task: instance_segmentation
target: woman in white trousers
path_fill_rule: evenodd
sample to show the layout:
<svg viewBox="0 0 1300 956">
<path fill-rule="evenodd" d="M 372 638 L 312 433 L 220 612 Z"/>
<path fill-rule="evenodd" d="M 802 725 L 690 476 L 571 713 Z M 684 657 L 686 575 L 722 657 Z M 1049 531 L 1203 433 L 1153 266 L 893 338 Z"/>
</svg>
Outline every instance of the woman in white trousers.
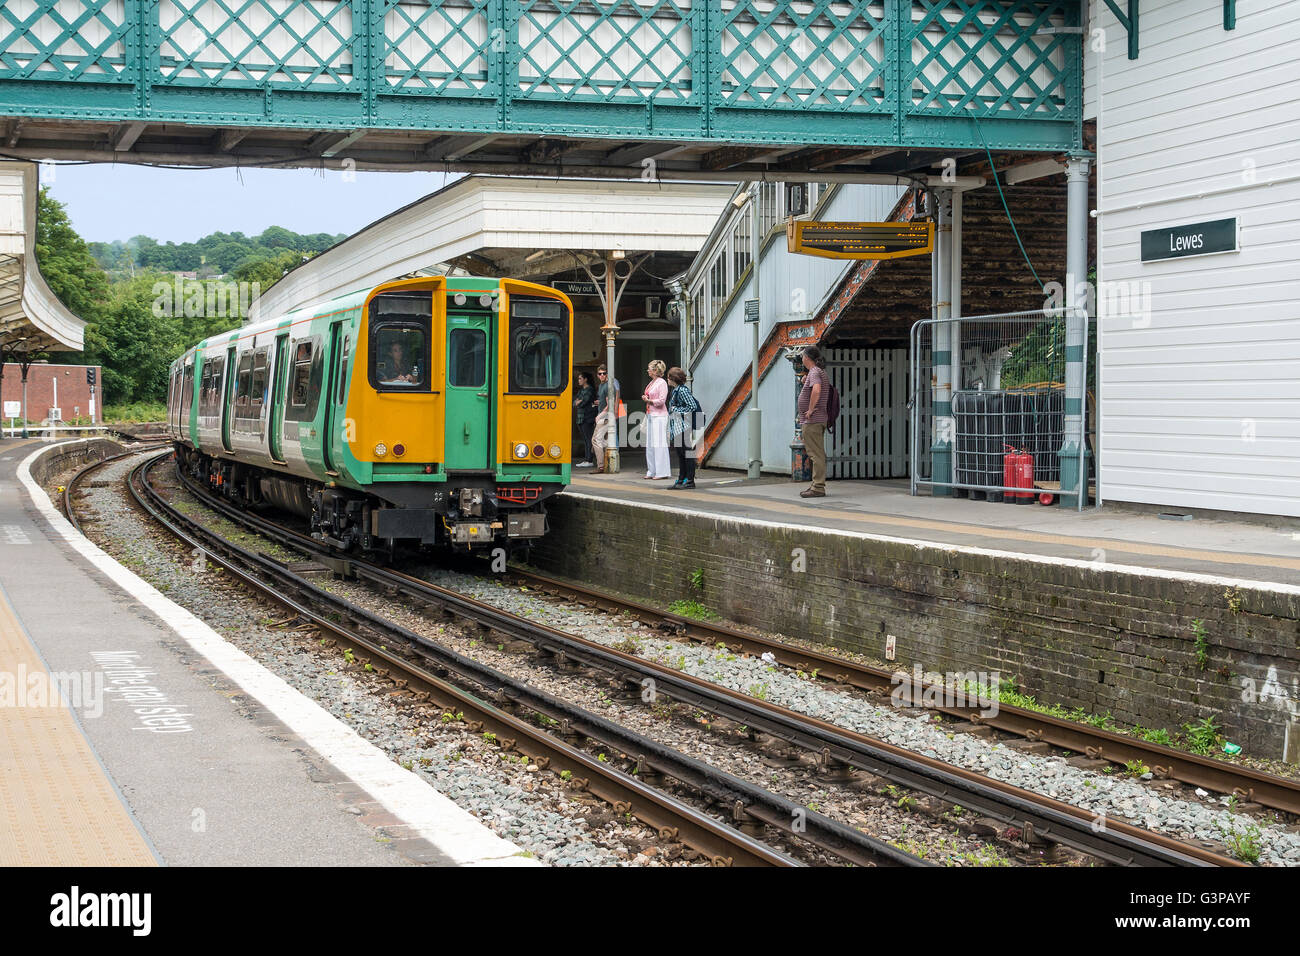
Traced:
<svg viewBox="0 0 1300 956">
<path fill-rule="evenodd" d="M 647 369 L 650 380 L 643 394 L 646 405 L 646 449 L 647 471 L 644 479 L 651 480 L 671 478 L 671 467 L 668 436 L 669 422 L 667 409 L 668 385 L 664 378 L 666 367 L 664 362 L 656 359 L 650 362 Z"/>
</svg>

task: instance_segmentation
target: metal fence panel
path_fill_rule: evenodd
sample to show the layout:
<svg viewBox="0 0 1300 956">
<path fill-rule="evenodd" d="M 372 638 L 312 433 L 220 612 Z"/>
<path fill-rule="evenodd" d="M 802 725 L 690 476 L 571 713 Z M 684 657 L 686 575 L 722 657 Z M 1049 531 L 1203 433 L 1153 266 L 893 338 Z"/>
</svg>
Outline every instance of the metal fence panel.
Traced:
<svg viewBox="0 0 1300 956">
<path fill-rule="evenodd" d="M 997 501 L 1026 499 L 1005 492 L 1018 490 L 1004 478 L 1005 457 L 1010 449 L 1031 454 L 1036 488 L 1076 494 L 1081 488 L 1061 489 L 1059 452 L 1065 442 L 1066 310 L 1055 310 L 924 320 L 913 325 L 911 342 L 912 394 L 910 398 L 914 469 L 913 494 L 919 486 L 949 488 L 958 496 Z M 933 481 L 935 439 L 951 447 L 951 481 Z M 935 422 L 932 401 L 950 399 L 951 417 Z M 1077 437 L 1081 449 L 1086 443 L 1086 402 Z M 950 356 L 948 364 L 937 368 L 932 360 L 935 353 Z"/>
</svg>

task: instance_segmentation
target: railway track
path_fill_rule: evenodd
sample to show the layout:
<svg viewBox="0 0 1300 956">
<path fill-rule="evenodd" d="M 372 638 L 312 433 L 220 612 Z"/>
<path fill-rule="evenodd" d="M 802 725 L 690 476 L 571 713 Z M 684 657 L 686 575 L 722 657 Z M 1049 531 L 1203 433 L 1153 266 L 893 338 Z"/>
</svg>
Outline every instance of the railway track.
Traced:
<svg viewBox="0 0 1300 956">
<path fill-rule="evenodd" d="M 72 475 L 63 488 L 61 499 L 61 507 L 64 515 L 79 533 L 85 534 L 79 515 L 74 505 L 74 497 L 81 484 L 95 472 L 112 463 L 128 457 L 168 446 L 166 442 L 156 442 L 128 449 L 120 453 L 87 464 Z"/>
<path fill-rule="evenodd" d="M 470 722 L 471 729 L 491 733 L 503 749 L 528 755 L 543 767 L 569 775 L 570 784 L 610 804 L 617 813 L 629 814 L 659 832 L 662 839 L 682 842 L 718 865 L 798 866 L 798 860 L 758 839 L 754 833 L 769 827 L 795 842 L 857 865 L 931 865 L 891 845 L 728 774 L 454 652 L 315 585 L 304 574 L 333 570 L 363 578 L 380 571 L 306 546 L 311 540 L 231 508 L 194 487 L 190 490 L 226 516 L 312 556 L 321 563 L 280 561 L 228 541 L 172 507 L 148 480 L 149 472 L 169 456 L 148 459 L 131 471 L 127 486 L 138 507 L 189 547 L 198 548 L 238 578 L 328 634 L 399 687 Z M 732 817 L 734 827 L 642 780 L 669 778 Z M 586 740 L 627 755 L 634 764 L 635 776 L 597 759 L 581 748 Z M 539 718 L 557 729 L 554 735 L 531 722 Z M 392 582 L 377 575 L 371 582 L 391 589 Z"/>
<path fill-rule="evenodd" d="M 651 687 L 653 692 L 725 717 L 780 745 L 815 753 L 826 771 L 862 771 L 938 799 L 957 804 L 1018 829 L 1033 841 L 1064 846 L 1114 865 L 1238 866 L 1238 860 L 1112 819 L 1102 825 L 1087 811 L 724 688 L 665 666 L 542 625 L 392 569 L 360 559 L 338 557 L 304 535 L 231 506 L 180 475 L 190 492 L 228 519 L 310 556 L 324 568 L 365 581 L 389 596 L 400 596 L 418 608 L 431 608 L 507 641 L 526 641 L 561 665 L 575 664 L 622 681 L 633 693 Z M 674 768 L 663 747 L 645 738 L 631 739 L 629 731 L 535 691 L 495 671 L 412 634 L 427 665 L 442 673 L 456 672 L 501 698 L 559 720 L 562 733 L 594 736 L 632 756 L 645 771 L 693 784 L 728 804 L 733 821 L 743 827 L 768 826 L 794 834 L 793 819 L 832 836 L 829 843 L 859 833 L 791 803 L 688 758 Z M 390 626 L 359 609 L 348 612 L 368 631 Z M 264 565 L 277 565 L 265 556 L 249 555 Z M 295 585 L 310 594 L 310 582 Z M 325 591 L 311 599 L 329 601 Z"/>
<path fill-rule="evenodd" d="M 999 704 L 996 714 L 981 715 L 987 708 L 983 702 L 943 703 L 953 694 L 907 675 L 901 681 L 896 673 L 809 648 L 788 644 L 722 623 L 701 621 L 523 569 L 511 568 L 510 580 L 572 603 L 619 614 L 679 638 L 706 645 L 725 644 L 728 649 L 758 656 L 771 653 L 777 662 L 840 684 L 887 696 L 901 690 L 905 702 L 925 702 L 926 708 L 961 720 L 1121 766 L 1137 762 L 1150 767 L 1153 775 L 1223 794 L 1300 816 L 1300 782 L 1249 768 L 1174 749 L 1121 734 L 1007 704 Z"/>
</svg>

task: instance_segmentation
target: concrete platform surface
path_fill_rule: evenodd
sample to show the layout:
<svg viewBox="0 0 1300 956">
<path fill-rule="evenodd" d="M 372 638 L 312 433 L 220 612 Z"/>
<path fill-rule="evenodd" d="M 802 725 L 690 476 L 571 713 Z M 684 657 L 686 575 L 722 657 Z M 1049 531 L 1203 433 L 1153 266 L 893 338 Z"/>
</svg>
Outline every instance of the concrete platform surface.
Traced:
<svg viewBox="0 0 1300 956">
<path fill-rule="evenodd" d="M 798 494 L 806 485 L 770 475 L 752 482 L 734 472 L 701 469 L 694 490 L 669 491 L 672 480 L 645 481 L 641 464 L 629 455 L 620 474 L 606 475 L 575 468 L 571 492 L 743 518 L 908 538 L 932 544 L 958 545 L 1143 568 L 1200 573 L 1264 583 L 1300 585 L 1300 520 L 1196 513 L 1192 520 L 1170 520 L 1155 513 L 1119 506 L 1088 507 L 1081 512 L 1060 506 L 1020 505 L 910 494 L 907 480 L 830 480 L 825 499 L 801 499 Z"/>
<path fill-rule="evenodd" d="M 28 472 L 33 445 L 4 442 L 0 455 L 0 679 L 36 673 L 64 689 L 53 701 L 0 700 L 0 864 L 328 865 L 525 864 L 517 849 L 386 755 L 77 534 L 52 506 Z M 148 700 L 128 701 L 127 689 L 148 693 Z"/>
</svg>

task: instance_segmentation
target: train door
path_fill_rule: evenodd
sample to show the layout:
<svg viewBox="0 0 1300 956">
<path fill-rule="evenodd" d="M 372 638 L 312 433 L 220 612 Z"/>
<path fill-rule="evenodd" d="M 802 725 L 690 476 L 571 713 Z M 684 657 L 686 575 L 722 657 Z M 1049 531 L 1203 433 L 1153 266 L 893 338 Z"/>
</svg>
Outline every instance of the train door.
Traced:
<svg viewBox="0 0 1300 956">
<path fill-rule="evenodd" d="M 325 370 L 322 433 L 324 439 L 321 444 L 323 463 L 328 474 L 337 475 L 337 459 L 340 453 L 339 442 L 340 438 L 342 407 L 338 402 L 340 390 L 339 380 L 345 377 L 346 369 L 342 366 L 345 360 L 343 355 L 341 321 L 335 321 L 330 326 L 328 337 L 327 366 Z"/>
<path fill-rule="evenodd" d="M 348 377 L 352 348 L 351 333 L 342 327 L 342 323 L 337 323 L 333 326 L 331 336 L 334 347 L 334 368 L 329 402 L 331 409 L 331 426 L 328 432 L 326 459 L 337 471 L 337 463 L 342 460 L 344 445 L 352 431 L 346 416 Z"/>
<path fill-rule="evenodd" d="M 494 444 L 490 433 L 492 413 L 490 364 L 493 353 L 490 341 L 495 313 L 487 311 L 457 314 L 449 308 L 447 319 L 447 355 L 445 439 L 445 467 L 449 470 L 486 470 L 489 466 L 489 453 Z"/>
<path fill-rule="evenodd" d="M 168 398 L 168 431 L 171 437 L 178 438 L 180 429 L 180 405 L 181 391 L 180 387 L 182 376 L 181 367 L 177 365 L 172 368 Z"/>
<path fill-rule="evenodd" d="M 281 334 L 276 339 L 270 420 L 269 449 L 272 460 L 281 464 L 285 463 L 282 447 L 282 443 L 289 351 L 288 334 Z"/>
<path fill-rule="evenodd" d="M 220 408 L 221 420 L 221 440 L 225 451 L 229 453 L 233 452 L 233 448 L 231 435 L 233 407 L 237 381 L 235 357 L 235 350 L 233 346 L 228 349 L 225 365 L 226 371 L 222 400 Z"/>
</svg>

